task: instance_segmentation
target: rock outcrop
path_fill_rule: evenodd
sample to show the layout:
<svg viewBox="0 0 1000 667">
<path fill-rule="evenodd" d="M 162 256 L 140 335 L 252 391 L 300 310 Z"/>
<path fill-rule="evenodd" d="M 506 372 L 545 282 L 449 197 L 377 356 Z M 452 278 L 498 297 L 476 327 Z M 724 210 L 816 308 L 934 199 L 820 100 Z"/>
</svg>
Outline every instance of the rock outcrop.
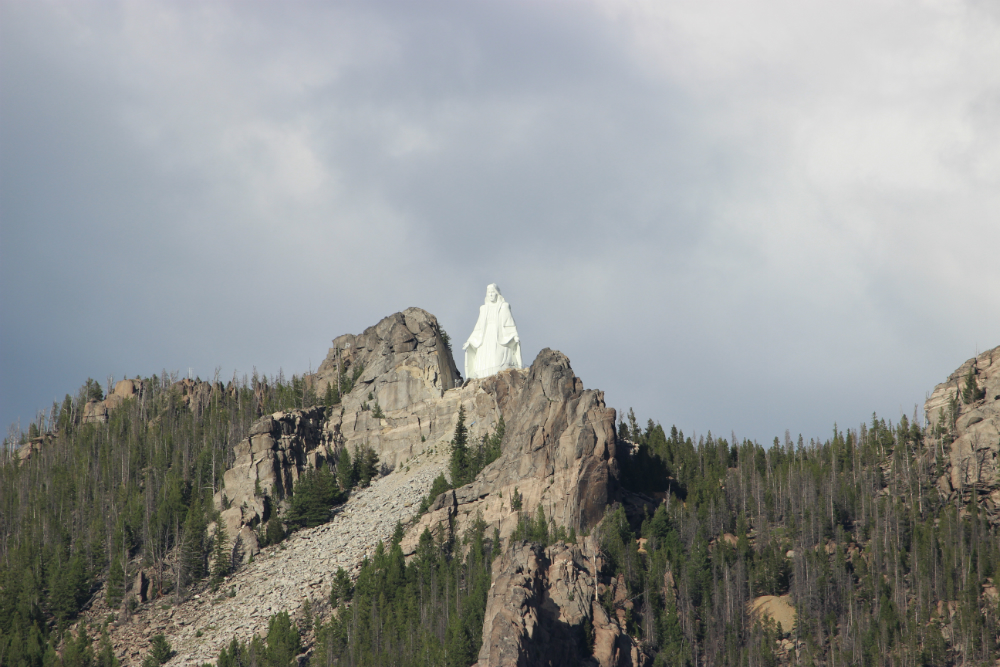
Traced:
<svg viewBox="0 0 1000 667">
<path fill-rule="evenodd" d="M 136 398 L 141 400 L 145 392 L 145 382 L 139 379 L 131 380 L 127 378 L 116 383 L 113 391 L 104 401 L 106 408 L 110 410 L 117 408 L 126 400 Z"/>
<path fill-rule="evenodd" d="M 125 379 L 116 383 L 114 388 L 104 400 L 89 399 L 84 406 L 81 418 L 82 423 L 107 423 L 109 416 L 109 411 L 119 407 L 125 400 L 135 398 L 141 399 L 145 390 L 145 383 L 140 379 L 132 380 Z"/>
<path fill-rule="evenodd" d="M 249 436 L 234 447 L 235 462 L 224 474 L 224 488 L 215 494 L 215 506 L 220 512 L 230 539 L 234 540 L 244 526 L 254 526 L 268 519 L 273 508 L 271 504 L 286 497 L 301 474 L 309 467 L 317 467 L 327 460 L 330 453 L 323 440 L 322 426 L 326 408 L 320 407 L 276 413 L 262 417 L 251 426 Z"/>
<path fill-rule="evenodd" d="M 947 472 L 938 479 L 938 489 L 943 495 L 975 493 L 995 524 L 1000 525 L 1000 346 L 966 361 L 945 382 L 937 385 L 925 404 L 930 437 L 937 439 L 946 458 Z M 972 391 L 966 391 L 970 371 L 976 386 Z"/>
<path fill-rule="evenodd" d="M 796 610 L 788 594 L 780 596 L 766 595 L 755 597 L 748 605 L 750 612 L 758 618 L 767 617 L 780 624 L 783 632 L 790 632 L 794 627 L 796 616 Z"/>
<path fill-rule="evenodd" d="M 335 338 L 327 356 L 315 374 L 306 376 L 308 382 L 313 383 L 319 393 L 330 383 L 337 387 L 337 373 L 345 374 L 360 366 L 365 370 L 359 382 L 374 391 L 385 409 L 397 409 L 435 395 L 439 398 L 443 392 L 456 386 L 461 378 L 440 326 L 433 315 L 419 308 L 409 308 L 404 311 L 390 315 L 358 335 L 345 334 Z M 401 364 L 402 356 L 417 353 L 405 364 Z"/>
<path fill-rule="evenodd" d="M 528 370 L 511 370 L 453 388 L 459 373 L 434 316 L 414 307 L 388 317 L 359 335 L 340 335 L 318 372 L 306 378 L 320 396 L 338 377 L 354 379 L 353 387 L 322 423 L 324 408 L 267 415 L 253 425 L 250 436 L 235 447 L 236 463 L 224 474 L 225 488 L 216 495 L 216 507 L 222 511 L 231 540 L 240 527 L 268 519 L 268 497 L 281 500 L 302 471 L 334 456 L 344 447 L 353 453 L 361 446 L 372 447 L 389 470 L 418 462 L 429 454 L 448 450 L 460 408 L 464 408 L 471 443 L 495 431 L 502 416 L 507 426 L 500 459 L 488 466 L 472 483 L 438 498 L 429 514 L 407 536 L 403 549 L 412 554 L 423 528 L 446 525 L 463 532 L 478 514 L 508 537 L 518 525 L 518 514 L 512 501 L 516 493 L 523 509 L 533 512 L 539 505 L 557 525 L 584 531 L 596 524 L 617 490 L 615 411 L 605 407 L 601 391 L 586 390 L 563 354 L 546 348 Z"/>
<path fill-rule="evenodd" d="M 493 580 L 484 617 L 483 642 L 476 667 L 517 667 L 523 665 L 591 665 L 603 667 L 645 666 L 649 661 L 636 642 L 627 634 L 624 610 L 624 585 L 602 576 L 596 540 L 587 537 L 578 545 L 559 542 L 544 549 L 535 544 L 524 542 L 513 545 L 493 562 Z M 611 599 L 622 602 L 621 614 L 608 615 L 598 596 L 607 588 L 611 589 Z"/>
<path fill-rule="evenodd" d="M 518 497 L 522 509 L 533 513 L 539 505 L 556 525 L 581 531 L 591 529 L 602 517 L 606 506 L 615 499 L 618 489 L 618 470 L 616 458 L 615 410 L 605 407 L 602 391 L 584 389 L 582 381 L 574 375 L 567 356 L 547 348 L 540 352 L 528 371 L 507 371 L 485 379 L 469 381 L 463 391 L 473 390 L 476 406 L 493 404 L 503 415 L 507 427 L 500 458 L 485 468 L 473 482 L 437 498 L 430 511 L 408 534 L 403 544 L 404 551 L 411 552 L 423 529 L 449 525 L 461 534 L 478 516 L 499 529 L 501 537 L 509 537 L 518 525 L 519 513 L 514 506 Z"/>
<path fill-rule="evenodd" d="M 52 433 L 48 433 L 31 439 L 17 450 L 17 460 L 19 465 L 26 463 L 38 452 L 42 450 L 44 446 L 50 443 L 53 437 Z"/>
<path fill-rule="evenodd" d="M 105 401 L 98 401 L 95 399 L 90 399 L 83 407 L 81 420 L 83 424 L 92 423 L 106 423 L 108 420 L 108 409 Z"/>
<path fill-rule="evenodd" d="M 305 376 L 305 380 L 322 398 L 328 383 L 336 387 L 338 375 L 353 385 L 332 408 L 317 407 L 263 416 L 251 426 L 249 436 L 234 447 L 235 463 L 224 475 L 224 489 L 215 495 L 215 505 L 222 513 L 231 541 L 243 526 L 255 526 L 268 519 L 273 504 L 285 498 L 303 470 L 336 458 L 342 448 L 354 454 L 361 446 L 373 448 L 387 471 L 405 463 L 414 464 L 446 449 L 453 434 L 460 406 L 465 408 L 472 438 L 478 438 L 496 428 L 500 415 L 494 401 L 477 398 L 476 387 L 453 389 L 459 374 L 435 317 L 419 308 L 411 308 L 387 317 L 361 334 L 339 336 L 316 374 Z"/>
<path fill-rule="evenodd" d="M 321 397 L 329 385 L 338 386 L 338 376 L 355 383 L 352 390 L 343 396 L 339 410 L 334 410 L 326 426 L 328 441 L 336 447 L 346 447 L 352 451 L 362 444 L 373 448 L 390 468 L 422 451 L 424 443 L 451 439 L 461 399 L 452 391 L 460 382 L 460 375 L 435 317 L 420 308 L 410 308 L 385 318 L 359 335 L 346 334 L 334 339 L 332 347 L 316 374 L 306 376 L 306 380 Z M 495 425 L 499 415 L 493 415 L 489 425 Z"/>
<path fill-rule="evenodd" d="M 220 381 L 211 382 L 185 378 L 172 384 L 171 389 L 179 392 L 181 401 L 198 416 L 210 405 L 214 395 L 221 395 L 226 391 Z"/>
<path fill-rule="evenodd" d="M 143 380 L 137 378 L 118 381 L 113 389 L 104 400 L 89 399 L 84 406 L 81 417 L 82 423 L 107 423 L 111 411 L 119 407 L 128 399 L 142 400 L 147 389 L 146 384 Z M 221 382 L 208 382 L 186 378 L 171 384 L 171 390 L 177 392 L 183 404 L 197 414 L 201 414 L 208 406 L 215 394 L 221 395 L 225 390 Z"/>
<path fill-rule="evenodd" d="M 402 544 L 405 553 L 412 553 L 423 529 L 464 531 L 480 516 L 506 539 L 516 530 L 521 511 L 535 512 L 538 505 L 556 525 L 582 532 L 594 527 L 618 492 L 614 410 L 605 407 L 602 391 L 586 390 L 564 354 L 545 348 L 528 370 L 509 370 L 491 377 L 458 384 L 459 374 L 434 316 L 413 307 L 386 318 L 360 335 L 339 336 L 316 374 L 305 377 L 318 396 L 323 396 L 328 385 L 352 386 L 320 426 L 323 408 L 266 416 L 253 425 L 250 436 L 236 447 L 237 461 L 225 476 L 225 493 L 232 506 L 222 513 L 231 537 L 239 527 L 265 520 L 269 509 L 261 491 L 278 499 L 306 467 L 336 456 L 341 448 L 372 447 L 389 469 L 422 469 L 431 461 L 446 461 L 460 408 L 464 410 L 471 443 L 495 431 L 502 416 L 506 426 L 500 458 L 485 468 L 472 483 L 438 496 L 429 512 L 409 528 Z M 601 605 L 594 605 L 600 569 L 595 565 L 596 547 L 593 542 L 585 554 L 585 547 L 558 545 L 544 551 L 522 544 L 496 564 L 491 604 L 495 609 L 479 664 L 532 664 L 557 646 L 587 656 L 584 625 L 590 626 L 596 664 L 642 664 L 641 654 L 625 632 L 622 618 L 609 618 Z M 514 578 L 526 593 L 517 600 Z"/>
</svg>

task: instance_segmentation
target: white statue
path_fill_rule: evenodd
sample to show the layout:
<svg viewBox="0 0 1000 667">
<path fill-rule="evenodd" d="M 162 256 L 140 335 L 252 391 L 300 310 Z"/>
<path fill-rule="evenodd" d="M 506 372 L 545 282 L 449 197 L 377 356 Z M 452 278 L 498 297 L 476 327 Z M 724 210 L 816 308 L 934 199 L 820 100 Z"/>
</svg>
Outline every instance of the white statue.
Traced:
<svg viewBox="0 0 1000 667">
<path fill-rule="evenodd" d="M 487 377 L 509 368 L 522 368 L 519 338 L 510 307 L 501 294 L 496 284 L 490 284 L 487 288 L 487 293 L 484 305 L 480 306 L 480 313 L 473 332 L 463 346 L 465 353 L 465 375 L 467 379 Z"/>
</svg>

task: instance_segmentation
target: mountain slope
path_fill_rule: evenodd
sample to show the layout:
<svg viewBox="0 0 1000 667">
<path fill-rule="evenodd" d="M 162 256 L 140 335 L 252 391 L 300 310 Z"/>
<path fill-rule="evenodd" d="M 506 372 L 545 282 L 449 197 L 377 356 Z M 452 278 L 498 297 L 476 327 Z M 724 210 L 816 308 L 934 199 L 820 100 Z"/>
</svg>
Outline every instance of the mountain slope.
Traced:
<svg viewBox="0 0 1000 667">
<path fill-rule="evenodd" d="M 170 664 L 241 664 L 242 658 L 285 664 L 294 648 L 312 665 L 375 664 L 558 664 L 621 665 L 782 664 L 993 664 L 1000 650 L 998 507 L 1000 503 L 1000 347 L 964 363 L 926 401 L 927 429 L 903 416 L 897 424 L 878 417 L 819 441 L 732 442 L 708 435 L 695 440 L 650 420 L 643 429 L 631 413 L 618 423 L 599 390 L 586 390 L 563 354 L 543 349 L 530 368 L 461 383 L 445 336 L 432 314 L 409 308 L 358 334 L 338 337 L 318 372 L 301 378 L 235 378 L 227 384 L 159 377 L 122 381 L 108 395 L 92 380 L 51 412 L 0 465 L 0 664 L 87 664 L 141 664 L 159 633 L 175 649 Z M 452 442 L 461 439 L 479 467 L 456 467 Z M 453 490 L 445 476 L 471 469 Z"/>
</svg>

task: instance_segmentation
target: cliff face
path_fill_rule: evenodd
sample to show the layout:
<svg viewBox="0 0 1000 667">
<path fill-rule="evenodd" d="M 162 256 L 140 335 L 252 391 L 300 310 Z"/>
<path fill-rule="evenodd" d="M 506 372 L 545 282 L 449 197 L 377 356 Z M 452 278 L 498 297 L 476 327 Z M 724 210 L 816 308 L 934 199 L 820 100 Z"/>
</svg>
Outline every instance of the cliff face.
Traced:
<svg viewBox="0 0 1000 667">
<path fill-rule="evenodd" d="M 500 458 L 485 468 L 472 483 L 438 496 L 428 513 L 409 529 L 402 545 L 405 553 L 412 553 L 423 530 L 440 531 L 453 530 L 458 538 L 479 518 L 496 527 L 502 539 L 509 538 L 518 526 L 519 513 L 514 507 L 515 494 L 520 497 L 521 510 L 533 514 L 539 506 L 556 525 L 581 531 L 593 529 L 618 493 L 618 468 L 616 458 L 615 411 L 605 407 L 601 391 L 585 389 L 564 354 L 545 348 L 527 371 L 511 371 L 470 382 L 461 390 L 475 406 L 494 406 L 504 417 L 506 430 Z M 596 599 L 609 586 L 613 596 L 623 597 L 625 588 L 603 578 L 596 540 L 588 538 L 579 545 L 556 544 L 544 549 L 529 543 L 516 544 L 494 561 L 478 667 L 557 664 L 640 665 L 647 661 L 634 640 L 628 636 L 624 617 L 610 616 Z"/>
<path fill-rule="evenodd" d="M 624 584 L 600 574 L 601 561 L 596 540 L 590 536 L 577 545 L 570 545 L 560 542 L 543 549 L 537 545 L 525 542 L 516 544 L 494 561 L 492 581 L 484 617 L 483 640 L 476 667 L 518 667 L 522 665 L 598 665 L 602 667 L 638 667 L 649 662 L 636 641 L 628 635 L 624 612 L 609 615 L 599 600 L 599 595 L 610 589 L 611 598 L 622 606 L 629 605 Z"/>
<path fill-rule="evenodd" d="M 327 357 L 315 375 L 307 377 L 319 396 L 323 395 L 328 385 L 337 386 L 338 372 L 349 379 L 361 370 L 352 391 L 343 397 L 340 410 L 333 413 L 326 425 L 328 441 L 337 446 L 346 446 L 352 451 L 359 445 L 366 444 L 378 452 L 382 461 L 392 467 L 419 451 L 422 442 L 439 440 L 453 425 L 458 406 L 454 400 L 441 400 L 461 379 L 450 351 L 445 344 L 439 324 L 434 316 L 418 308 L 410 308 L 385 318 L 359 335 L 343 335 L 335 339 Z M 375 413 L 376 404 L 385 416 L 380 419 Z"/>
<path fill-rule="evenodd" d="M 352 390 L 344 395 L 340 405 L 333 410 L 324 426 L 324 439 L 334 451 L 344 447 L 352 452 L 361 446 L 371 447 L 390 470 L 428 453 L 446 447 L 452 437 L 460 406 L 465 407 L 471 437 L 480 437 L 496 428 L 500 415 L 495 402 L 477 400 L 475 387 L 461 387 L 461 379 L 451 352 L 445 343 L 440 326 L 434 316 L 418 308 L 410 308 L 385 318 L 359 335 L 344 335 L 337 338 L 317 373 L 306 378 L 321 397 L 329 383 L 336 387 L 338 372 L 348 381 L 360 370 Z"/>
<path fill-rule="evenodd" d="M 215 494 L 214 502 L 231 542 L 241 541 L 242 558 L 246 561 L 259 551 L 257 536 L 252 529 L 269 518 L 270 512 L 275 510 L 274 504 L 287 496 L 302 473 L 309 467 L 317 467 L 329 457 L 330 453 L 323 442 L 321 429 L 325 412 L 323 406 L 280 413 L 264 416 L 253 424 L 247 437 L 234 447 L 235 462 L 223 475 L 224 488 Z"/>
<path fill-rule="evenodd" d="M 557 525 L 582 531 L 592 528 L 602 517 L 604 509 L 617 493 L 618 468 L 616 460 L 615 411 L 604 406 L 603 392 L 584 389 L 582 382 L 573 372 L 567 357 L 557 351 L 543 349 L 528 371 L 507 371 L 492 377 L 471 381 L 463 391 L 473 390 L 475 405 L 494 404 L 504 417 L 506 429 L 500 458 L 485 468 L 473 482 L 439 497 L 429 512 L 408 534 L 403 544 L 404 551 L 412 551 L 423 528 L 450 525 L 461 535 L 479 515 L 488 524 L 498 527 L 501 537 L 507 538 L 517 527 L 518 513 L 514 508 L 515 491 L 520 496 L 522 509 L 533 513 L 539 505 Z"/>
<path fill-rule="evenodd" d="M 976 492 L 994 523 L 1000 524 L 1000 346 L 968 360 L 949 376 L 947 381 L 937 385 L 925 404 L 929 430 L 938 440 L 948 468 L 938 481 L 938 489 L 944 495 Z M 975 383 L 975 389 L 968 385 L 970 371 Z"/>
<path fill-rule="evenodd" d="M 359 381 L 371 391 L 375 391 L 383 409 L 398 409 L 431 397 L 440 398 L 443 392 L 454 387 L 461 376 L 445 342 L 442 329 L 433 315 L 419 308 L 410 309 L 388 316 L 359 335 L 345 334 L 336 338 L 316 373 L 306 378 L 322 393 L 328 383 L 337 384 L 337 372 L 346 373 L 361 366 L 365 370 Z"/>
<path fill-rule="evenodd" d="M 389 470 L 427 451 L 437 451 L 451 439 L 460 404 L 470 393 L 449 391 L 458 373 L 442 338 L 436 318 L 422 309 L 414 308 L 389 316 L 359 335 L 348 334 L 338 337 L 318 372 L 304 379 L 322 398 L 328 383 L 336 387 L 339 374 L 354 385 L 333 408 L 317 407 L 262 416 L 251 428 L 249 436 L 234 447 L 235 463 L 224 475 L 224 489 L 215 495 L 215 507 L 221 511 L 231 540 L 246 526 L 255 526 L 266 519 L 279 502 L 286 497 L 302 472 L 336 456 L 343 447 L 353 454 L 361 446 L 372 447 Z M 496 423 L 499 417 L 489 404 L 479 411 L 467 401 L 466 409 L 480 416 L 481 429 Z M 376 405 L 384 412 L 381 418 L 375 415 Z M 245 539 L 253 540 L 253 536 L 243 530 Z"/>
</svg>

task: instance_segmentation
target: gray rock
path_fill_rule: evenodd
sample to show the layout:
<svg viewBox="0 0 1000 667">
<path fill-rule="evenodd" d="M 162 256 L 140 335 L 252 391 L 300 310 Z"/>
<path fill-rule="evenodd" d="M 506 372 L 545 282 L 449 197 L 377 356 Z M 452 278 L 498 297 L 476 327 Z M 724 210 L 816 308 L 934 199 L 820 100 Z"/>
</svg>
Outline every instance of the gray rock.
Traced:
<svg viewBox="0 0 1000 667">
<path fill-rule="evenodd" d="M 596 540 L 588 538 L 580 545 L 567 545 L 561 542 L 544 549 L 535 544 L 523 542 L 514 545 L 493 562 L 493 579 L 484 616 L 483 642 L 477 662 L 477 667 L 513 667 L 523 665 L 569 664 L 608 667 L 641 666 L 650 662 L 617 618 L 610 618 L 597 600 L 598 576 Z M 623 598 L 626 589 L 613 579 L 603 584 L 612 587 L 614 598 Z M 594 634 L 593 657 L 586 644 L 585 626 L 589 622 Z"/>
<path fill-rule="evenodd" d="M 327 454 L 322 435 L 322 422 L 325 412 L 324 406 L 264 416 L 251 426 L 250 436 L 234 446 L 235 463 L 223 476 L 224 488 L 215 494 L 215 507 L 222 511 L 224 507 L 223 496 L 229 501 L 231 508 L 226 518 L 230 539 L 235 539 L 236 515 L 238 511 L 240 524 L 257 525 L 268 518 L 269 499 L 279 501 L 284 498 L 307 466 L 318 466 L 326 460 Z"/>
<path fill-rule="evenodd" d="M 460 392 L 473 392 L 474 415 L 487 411 L 489 406 L 503 414 L 506 426 L 501 457 L 483 470 L 475 481 L 455 490 L 453 498 L 439 497 L 418 525 L 409 531 L 403 543 L 404 552 L 412 554 L 423 528 L 433 529 L 439 524 L 453 525 L 460 536 L 479 515 L 490 525 L 496 525 L 502 537 L 508 537 L 516 528 L 519 518 L 510 501 L 515 492 L 522 497 L 522 510 L 533 512 L 540 504 L 546 516 L 560 526 L 581 531 L 589 530 L 602 518 L 605 506 L 618 496 L 618 469 L 616 455 L 615 411 L 604 406 L 603 392 L 584 389 L 582 382 L 573 372 L 565 355 L 549 349 L 543 349 L 528 372 L 512 370 L 484 379 L 470 381 Z"/>
<path fill-rule="evenodd" d="M 462 534 L 479 515 L 508 538 L 518 523 L 510 501 L 516 487 L 528 512 L 540 506 L 559 525 L 581 531 L 595 526 L 608 502 L 618 497 L 614 411 L 604 405 L 602 392 L 585 389 L 562 353 L 543 349 L 529 370 L 511 370 L 453 388 L 460 376 L 434 316 L 415 307 L 389 317 L 358 335 L 341 335 L 318 371 L 306 379 L 321 396 L 327 381 L 336 381 L 338 360 L 343 371 L 364 366 L 356 387 L 326 421 L 323 407 L 266 415 L 252 425 L 247 438 L 234 446 L 235 464 L 224 474 L 224 488 L 214 499 L 243 564 L 220 589 L 237 594 L 180 603 L 171 626 L 155 604 L 142 606 L 133 619 L 114 630 L 112 638 L 124 667 L 141 663 L 141 651 L 134 651 L 138 627 L 162 627 L 178 654 L 170 664 L 200 664 L 214 657 L 237 634 L 243 638 L 266 631 L 268 615 L 283 610 L 296 614 L 305 599 L 302 592 L 316 590 L 314 603 L 327 596 L 329 576 L 339 565 L 356 577 L 361 560 L 390 538 L 398 521 L 408 526 L 403 551 L 411 552 L 424 527 L 452 526 Z M 505 650 L 480 656 L 482 664 L 504 664 L 512 656 L 556 656 L 559 665 L 585 618 L 592 622 L 604 664 L 641 664 L 641 657 L 619 623 L 592 605 L 599 568 L 585 547 L 554 546 L 544 551 L 523 545 L 495 567 L 486 649 L 495 635 Z M 373 447 L 392 472 L 355 491 L 330 524 L 295 533 L 280 546 L 260 549 L 254 528 L 280 507 L 286 493 L 304 470 L 363 444 Z M 502 416 L 507 426 L 501 456 L 472 483 L 436 498 L 430 511 L 416 522 L 415 511 L 437 476 L 447 469 L 449 447 L 460 408 L 464 409 L 471 443 L 493 432 Z M 194 409 L 217 389 L 211 384 L 188 382 L 182 386 Z M 386 419 L 375 419 L 363 405 L 378 400 Z M 87 612 L 97 619 L 108 612 L 96 606 Z M 195 629 L 216 628 L 195 639 Z"/>
<path fill-rule="evenodd" d="M 144 571 L 140 569 L 136 576 L 133 588 L 133 593 L 141 604 L 147 601 L 149 580 Z"/>
<path fill-rule="evenodd" d="M 937 385 L 925 404 L 925 414 L 932 431 L 941 424 L 946 431 L 939 437 L 929 433 L 935 451 L 944 451 L 949 483 L 938 482 L 938 488 L 945 496 L 953 490 L 969 493 L 975 487 L 984 500 L 988 495 L 995 503 L 1000 501 L 1000 347 L 996 347 L 968 360 L 952 373 L 946 382 Z M 964 401 L 963 392 L 970 369 L 975 375 L 977 386 L 984 392 L 984 398 L 968 403 Z M 957 411 L 952 424 L 950 404 L 957 399 Z M 991 522 L 1000 526 L 1000 516 L 991 513 Z"/>
</svg>

